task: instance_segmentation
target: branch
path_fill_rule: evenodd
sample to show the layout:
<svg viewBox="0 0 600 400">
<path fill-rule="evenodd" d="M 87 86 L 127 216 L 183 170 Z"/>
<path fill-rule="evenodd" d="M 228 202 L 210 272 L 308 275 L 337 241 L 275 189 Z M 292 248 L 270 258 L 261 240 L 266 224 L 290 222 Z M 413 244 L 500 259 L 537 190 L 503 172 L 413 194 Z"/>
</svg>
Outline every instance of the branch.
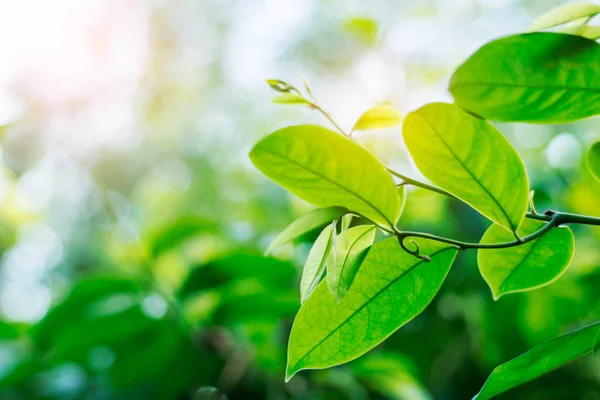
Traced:
<svg viewBox="0 0 600 400">
<path fill-rule="evenodd" d="M 417 245 L 415 250 L 409 250 L 404 242 L 406 238 L 415 237 L 424 238 L 456 246 L 457 250 L 476 249 L 497 249 L 513 247 L 538 239 L 551 230 L 559 226 L 569 224 L 580 224 L 585 225 L 600 226 L 600 217 L 594 217 L 548 210 L 543 215 L 537 214 L 529 214 L 529 218 L 547 221 L 545 225 L 537 231 L 530 235 L 520 239 L 501 243 L 470 243 L 421 232 L 403 231 L 397 230 L 394 232 L 404 250 L 426 261 L 427 256 L 419 254 L 419 249 Z M 416 245 L 414 240 L 409 241 Z"/>
</svg>

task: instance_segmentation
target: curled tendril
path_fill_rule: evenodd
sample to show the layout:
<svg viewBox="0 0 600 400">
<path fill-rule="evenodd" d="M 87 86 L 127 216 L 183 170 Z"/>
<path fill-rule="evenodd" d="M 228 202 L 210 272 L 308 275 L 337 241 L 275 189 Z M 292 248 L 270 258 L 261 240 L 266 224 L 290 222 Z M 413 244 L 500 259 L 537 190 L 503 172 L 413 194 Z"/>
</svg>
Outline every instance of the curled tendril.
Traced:
<svg viewBox="0 0 600 400">
<path fill-rule="evenodd" d="M 431 258 L 429 256 L 420 253 L 420 248 L 418 244 L 415 240 L 411 239 L 410 242 L 415 246 L 414 250 L 409 249 L 404 242 L 405 237 L 399 237 L 398 239 L 399 243 L 403 250 L 412 255 L 426 262 L 430 262 Z"/>
</svg>

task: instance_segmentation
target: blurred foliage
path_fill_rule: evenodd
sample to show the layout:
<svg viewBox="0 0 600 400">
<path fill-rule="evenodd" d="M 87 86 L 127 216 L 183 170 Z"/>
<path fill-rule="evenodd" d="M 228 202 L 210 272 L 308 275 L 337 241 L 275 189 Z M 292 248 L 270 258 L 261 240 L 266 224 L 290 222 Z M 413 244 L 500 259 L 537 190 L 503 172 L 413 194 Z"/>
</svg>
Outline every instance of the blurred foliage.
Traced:
<svg viewBox="0 0 600 400">
<path fill-rule="evenodd" d="M 292 109 L 269 104 L 272 93 L 263 80 L 275 75 L 299 84 L 304 73 L 324 104 L 348 128 L 366 108 L 389 101 L 405 113 L 429 101 L 448 99 L 445 89 L 450 72 L 485 40 L 526 28 L 533 16 L 558 3 L 538 0 L 353 2 L 344 5 L 329 1 L 165 1 L 48 2 L 48 6 L 15 1 L 7 9 L 1 24 L 6 42 L 7 67 L 2 86 L 0 206 L 0 399 L 9 399 L 233 399 L 466 399 L 477 393 L 493 367 L 554 336 L 600 319 L 600 230 L 576 226 L 577 245 L 573 265 L 559 281 L 533 292 L 507 295 L 495 303 L 477 269 L 474 253 L 460 254 L 440 292 L 426 311 L 360 360 L 330 370 L 306 371 L 284 384 L 287 336 L 299 303 L 299 270 L 316 235 L 304 235 L 299 246 L 283 245 L 269 259 L 260 254 L 279 231 L 311 208 L 262 177 L 251 165 L 247 155 L 252 144 L 264 134 L 296 121 L 324 122 L 309 109 Z M 498 125 L 526 163 L 538 206 L 600 216 L 600 184 L 586 168 L 586 150 L 600 138 L 597 118 L 576 124 L 548 126 Z M 476 242 L 487 228 L 486 221 L 466 206 L 425 191 L 410 189 L 400 225 Z M 600 379 L 595 358 L 586 357 L 500 397 L 507 399 L 600 399 Z M 388 164 L 415 176 L 396 128 L 385 133 L 357 133 L 357 138 Z M 60 23 L 66 14 L 75 15 L 69 25 Z M 8 67 L 9 57 L 22 57 Z"/>
</svg>

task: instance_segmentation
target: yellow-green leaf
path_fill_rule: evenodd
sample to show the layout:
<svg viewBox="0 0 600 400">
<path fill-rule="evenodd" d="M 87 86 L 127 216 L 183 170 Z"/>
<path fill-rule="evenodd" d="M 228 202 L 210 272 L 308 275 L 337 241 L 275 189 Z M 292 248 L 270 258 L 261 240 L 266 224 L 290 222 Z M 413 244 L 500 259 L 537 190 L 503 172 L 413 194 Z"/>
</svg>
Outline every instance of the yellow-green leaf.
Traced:
<svg viewBox="0 0 600 400">
<path fill-rule="evenodd" d="M 330 130 L 315 125 L 302 125 L 283 128 L 267 136 L 258 143 L 250 153 L 250 157 L 256 167 L 268 177 L 302 199 L 319 207 L 342 206 L 377 223 L 391 226 L 399 219 L 401 206 L 393 180 L 382 164 L 370 153 L 362 147 L 346 138 Z"/>
<path fill-rule="evenodd" d="M 560 25 L 583 18 L 592 17 L 600 13 L 600 5 L 588 2 L 580 2 L 578 3 L 565 4 L 554 8 L 543 14 L 534 20 L 534 22 L 528 27 L 528 31 L 535 31 L 547 29 L 556 26 Z"/>
<path fill-rule="evenodd" d="M 302 104 L 307 105 L 312 104 L 308 100 L 301 96 L 293 93 L 284 93 L 274 97 L 271 102 L 278 104 L 291 105 L 295 105 Z"/>
<path fill-rule="evenodd" d="M 527 175 L 523 164 L 515 150 L 498 130 L 485 121 L 472 116 L 453 105 L 445 103 L 434 103 L 425 106 L 409 114 L 406 118 L 403 129 L 403 136 L 408 149 L 419 169 L 430 181 L 459 198 L 496 223 L 513 232 L 518 228 L 526 212 L 529 192 Z"/>
<path fill-rule="evenodd" d="M 300 288 L 301 294 L 301 300 L 303 303 L 314 290 L 320 281 L 325 271 L 328 256 L 333 249 L 333 243 L 335 239 L 334 225 L 330 224 L 320 234 L 313 245 L 305 263 L 301 280 Z"/>
<path fill-rule="evenodd" d="M 560 29 L 558 32 L 575 35 L 594 40 L 600 38 L 600 26 L 592 25 L 577 25 L 575 26 L 570 26 Z"/>
<path fill-rule="evenodd" d="M 342 207 L 328 207 L 315 210 L 299 218 L 293 222 L 273 240 L 265 252 L 265 254 L 269 254 L 276 247 L 294 240 L 312 231 L 322 227 L 331 222 L 348 211 Z"/>
<path fill-rule="evenodd" d="M 600 180 L 600 142 L 595 142 L 591 147 L 588 153 L 587 159 L 587 163 L 588 167 L 592 173 L 596 178 Z"/>
<path fill-rule="evenodd" d="M 338 302 L 346 294 L 352 283 L 369 249 L 373 243 L 376 231 L 376 227 L 371 225 L 364 225 L 351 228 L 344 231 L 338 236 L 336 242 L 335 257 L 330 255 L 327 265 L 327 284 L 330 292 Z"/>
<path fill-rule="evenodd" d="M 402 119 L 401 115 L 394 107 L 387 105 L 381 105 L 370 109 L 363 113 L 353 127 L 352 131 L 363 130 L 370 130 L 390 128 L 399 125 Z"/>
</svg>

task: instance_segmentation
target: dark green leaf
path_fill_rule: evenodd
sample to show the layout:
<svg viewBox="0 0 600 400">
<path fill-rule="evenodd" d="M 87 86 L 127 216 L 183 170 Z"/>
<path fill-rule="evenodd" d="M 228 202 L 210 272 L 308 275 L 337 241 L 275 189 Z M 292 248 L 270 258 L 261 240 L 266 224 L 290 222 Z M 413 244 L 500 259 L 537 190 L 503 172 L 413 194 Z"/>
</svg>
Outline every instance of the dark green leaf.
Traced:
<svg viewBox="0 0 600 400">
<path fill-rule="evenodd" d="M 259 254 L 251 254 L 239 253 L 214 260 L 198 266 L 191 270 L 188 276 L 179 290 L 178 296 L 185 298 L 202 291 L 216 288 L 233 281 L 245 279 L 257 279 L 269 287 L 291 287 L 296 276 L 296 269 L 292 263 L 263 256 Z"/>
<path fill-rule="evenodd" d="M 505 121 L 519 121 L 535 123 L 565 123 L 589 117 L 600 113 L 600 80 L 596 79 L 600 74 L 600 45 L 594 41 L 579 36 L 548 32 L 538 32 L 510 36 L 495 40 L 484 45 L 456 70 L 450 81 L 450 90 L 458 106 L 488 120 Z"/>
<path fill-rule="evenodd" d="M 587 353 L 592 351 L 597 331 L 600 323 L 597 323 L 584 328 L 553 339 L 537 346 L 522 355 L 495 368 L 479 393 L 474 399 L 481 400 L 489 399 L 508 390 L 528 382 L 553 370 Z"/>
<path fill-rule="evenodd" d="M 271 134 L 259 142 L 249 154 L 255 166 L 268 177 L 302 199 L 320 207 L 341 206 L 360 214 L 377 223 L 391 226 L 398 220 L 400 213 L 400 204 L 394 183 L 382 164 L 369 152 L 355 143 L 327 129 L 312 125 L 304 125 L 284 128 Z"/>
<path fill-rule="evenodd" d="M 288 351 L 288 364 L 286 377 L 287 381 L 298 371 L 304 369 L 317 369 L 331 367 L 357 358 L 384 340 L 396 330 L 422 312 L 438 291 L 449 270 L 457 251 L 437 242 L 425 240 L 418 240 L 421 251 L 431 256 L 432 261 L 427 263 L 405 252 L 400 246 L 396 238 L 392 237 L 373 245 L 355 278 L 351 289 L 338 305 L 329 292 L 326 283 L 322 282 L 311 296 L 302 306 L 294 322 L 290 336 Z"/>
<path fill-rule="evenodd" d="M 527 175 L 523 164 L 518 155 L 501 133 L 487 122 L 472 116 L 453 105 L 444 103 L 434 103 L 425 106 L 409 114 L 404 124 L 403 133 L 407 147 L 420 171 L 432 182 L 459 198 L 496 223 L 511 231 L 516 231 L 526 212 L 529 192 Z"/>
</svg>

